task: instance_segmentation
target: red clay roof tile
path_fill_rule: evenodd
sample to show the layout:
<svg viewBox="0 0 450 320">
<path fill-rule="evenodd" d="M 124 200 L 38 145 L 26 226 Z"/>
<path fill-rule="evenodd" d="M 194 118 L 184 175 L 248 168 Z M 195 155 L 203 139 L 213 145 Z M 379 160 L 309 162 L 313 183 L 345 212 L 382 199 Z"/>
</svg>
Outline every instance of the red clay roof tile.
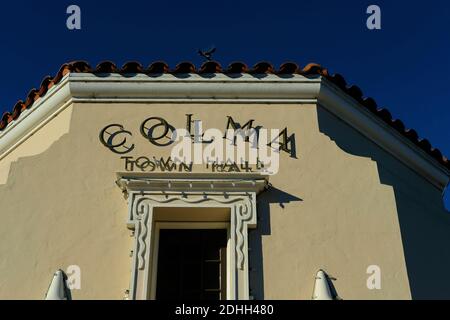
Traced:
<svg viewBox="0 0 450 320">
<path fill-rule="evenodd" d="M 152 63 L 148 68 L 147 71 L 148 74 L 162 74 L 167 73 L 170 71 L 169 66 L 164 62 L 160 61 Z"/>
<path fill-rule="evenodd" d="M 202 64 L 202 65 L 199 71 L 199 74 L 205 74 L 210 73 L 208 74 L 215 73 L 221 73 L 222 71 L 221 65 L 218 63 L 214 61 L 209 61 Z"/>
<path fill-rule="evenodd" d="M 281 65 L 277 73 L 278 74 L 284 75 L 287 74 L 294 74 L 299 73 L 299 68 L 297 64 L 292 62 L 286 62 Z"/>
<path fill-rule="evenodd" d="M 252 69 L 248 71 L 248 73 L 253 74 L 270 74 L 274 73 L 274 69 L 272 65 L 270 63 L 266 62 L 262 62 L 255 64 Z"/>
<path fill-rule="evenodd" d="M 224 73 L 231 74 L 247 73 L 249 69 L 248 69 L 247 65 L 241 62 L 232 62 L 228 67 L 224 72 Z"/>
</svg>

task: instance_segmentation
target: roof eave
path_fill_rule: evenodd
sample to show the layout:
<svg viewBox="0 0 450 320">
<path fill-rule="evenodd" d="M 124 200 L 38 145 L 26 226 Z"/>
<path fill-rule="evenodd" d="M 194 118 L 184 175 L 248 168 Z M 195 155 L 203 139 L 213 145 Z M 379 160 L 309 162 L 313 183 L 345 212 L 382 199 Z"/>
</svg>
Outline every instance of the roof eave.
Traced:
<svg viewBox="0 0 450 320">
<path fill-rule="evenodd" d="M 450 182 L 450 171 L 421 149 L 375 115 L 341 90 L 329 80 L 322 78 L 322 82 L 318 100 L 319 104 L 348 124 L 412 169 L 424 177 L 442 192 Z"/>
</svg>

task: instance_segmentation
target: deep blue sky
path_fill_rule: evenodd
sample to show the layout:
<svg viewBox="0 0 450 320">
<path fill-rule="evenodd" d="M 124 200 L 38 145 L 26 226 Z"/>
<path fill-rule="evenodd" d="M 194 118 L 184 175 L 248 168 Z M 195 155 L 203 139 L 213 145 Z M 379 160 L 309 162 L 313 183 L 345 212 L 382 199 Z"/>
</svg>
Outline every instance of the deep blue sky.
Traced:
<svg viewBox="0 0 450 320">
<path fill-rule="evenodd" d="M 379 105 L 386 107 L 409 127 L 416 129 L 421 137 L 427 138 L 446 155 L 450 155 L 450 2 L 444 0 L 412 1 L 315 0 L 275 1 L 201 1 L 197 0 L 183 1 L 160 0 L 134 1 L 23 1 L 3 1 L 0 6 L 0 51 L 2 75 L 0 79 L 0 111 L 10 110 L 18 99 L 23 99 L 32 87 L 37 87 L 45 75 L 54 75 L 62 63 L 83 58 L 94 65 L 100 61 L 109 59 L 121 64 L 129 60 L 139 60 L 145 65 L 155 60 L 163 60 L 173 65 L 180 61 L 189 60 L 199 65 L 202 60 L 196 53 L 197 48 L 206 48 L 214 44 L 218 49 L 215 59 L 225 65 L 234 60 L 241 60 L 251 65 L 264 59 L 277 65 L 289 59 L 303 65 L 309 62 L 316 62 L 344 75 L 349 83 L 358 84 L 367 96 L 375 98 Z M 66 27 L 66 7 L 71 4 L 80 5 L 82 12 L 82 31 L 69 31 Z M 366 8 L 371 4 L 380 5 L 382 12 L 382 31 L 369 31 L 366 27 Z M 450 196 L 447 195 L 446 205 L 450 209 Z"/>
</svg>

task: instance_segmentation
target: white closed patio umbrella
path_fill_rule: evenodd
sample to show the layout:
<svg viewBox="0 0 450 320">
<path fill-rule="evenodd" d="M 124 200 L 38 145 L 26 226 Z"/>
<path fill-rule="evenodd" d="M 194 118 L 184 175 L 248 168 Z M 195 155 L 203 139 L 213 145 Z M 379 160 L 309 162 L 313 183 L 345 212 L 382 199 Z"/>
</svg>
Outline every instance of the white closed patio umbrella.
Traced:
<svg viewBox="0 0 450 320">
<path fill-rule="evenodd" d="M 336 294 L 334 294 L 334 286 L 332 289 L 332 284 L 329 282 L 331 281 L 328 276 L 323 270 L 319 270 L 316 275 L 315 280 L 314 289 L 312 299 L 315 300 L 338 300 L 338 298 Z"/>
<path fill-rule="evenodd" d="M 68 289 L 66 285 L 64 272 L 62 270 L 58 270 L 54 274 L 50 285 L 46 295 L 45 300 L 71 300 L 70 295 Z"/>
</svg>

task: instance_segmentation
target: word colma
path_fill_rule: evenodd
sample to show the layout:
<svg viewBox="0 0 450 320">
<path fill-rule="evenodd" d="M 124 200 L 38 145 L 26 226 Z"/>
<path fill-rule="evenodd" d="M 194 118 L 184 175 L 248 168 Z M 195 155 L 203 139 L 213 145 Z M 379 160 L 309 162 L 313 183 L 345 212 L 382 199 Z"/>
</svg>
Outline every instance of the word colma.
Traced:
<svg viewBox="0 0 450 320">
<path fill-rule="evenodd" d="M 156 146 L 163 147 L 171 145 L 177 140 L 177 135 L 173 135 L 177 130 L 167 121 L 160 117 L 150 117 L 142 122 L 140 129 L 140 134 L 152 144 Z M 119 124 L 110 124 L 100 131 L 100 141 L 113 152 L 119 154 L 125 154 L 131 152 L 135 146 L 134 144 L 128 144 L 128 137 L 132 137 L 132 133 Z M 236 121 L 230 116 L 228 116 L 223 139 L 234 138 L 230 141 L 236 142 L 238 136 L 244 137 L 246 142 L 250 142 L 250 137 L 254 136 L 256 140 L 253 142 L 257 143 L 262 126 L 254 126 L 255 119 L 249 120 L 243 125 Z M 187 114 L 186 131 L 193 143 L 210 144 L 215 141 L 211 138 L 206 138 L 202 128 L 202 120 L 193 120 L 193 114 Z M 277 137 L 278 146 L 279 150 L 290 154 L 291 157 L 295 157 L 295 134 L 289 135 L 287 127 L 280 131 Z M 268 144 L 273 145 L 274 141 Z"/>
</svg>

